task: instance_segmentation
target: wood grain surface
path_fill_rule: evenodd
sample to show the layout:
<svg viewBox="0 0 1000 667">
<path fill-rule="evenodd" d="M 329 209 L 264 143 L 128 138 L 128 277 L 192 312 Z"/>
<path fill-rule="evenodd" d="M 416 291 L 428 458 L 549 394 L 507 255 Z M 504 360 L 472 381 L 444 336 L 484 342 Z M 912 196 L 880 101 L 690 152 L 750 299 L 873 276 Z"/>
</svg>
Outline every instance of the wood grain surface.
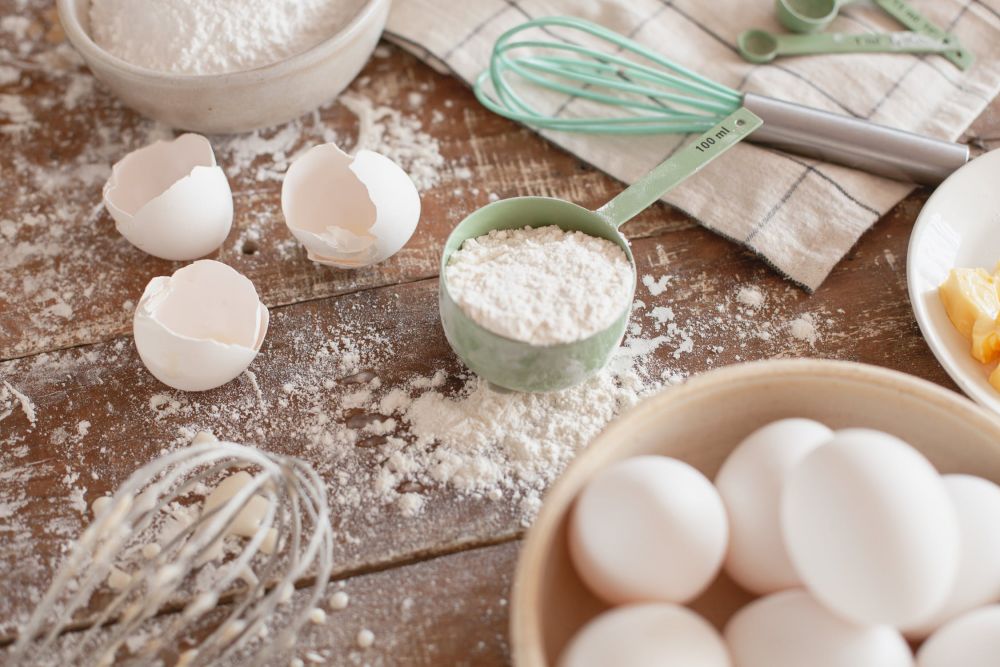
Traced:
<svg viewBox="0 0 1000 667">
<path fill-rule="evenodd" d="M 332 104 L 289 125 L 259 133 L 255 154 L 230 137 L 212 137 L 221 165 L 228 171 L 237 208 L 233 231 L 215 256 L 251 278 L 272 312 L 271 330 L 250 373 L 214 391 L 186 395 L 161 385 L 142 367 L 129 334 L 131 313 L 145 283 L 182 265 L 148 257 L 123 240 L 100 204 L 100 188 L 113 161 L 166 131 L 126 110 L 93 80 L 65 44 L 48 3 L 0 0 L 0 15 L 24 16 L 26 25 L 0 33 L 0 43 L 19 76 L 0 86 L 0 101 L 16 98 L 27 109 L 22 116 L 0 117 L 0 379 L 31 399 L 34 419 L 12 399 L 0 408 L 0 633 L 11 638 L 58 567 L 70 540 L 87 524 L 89 502 L 117 487 L 135 468 L 204 429 L 226 438 L 305 458 L 338 490 L 333 501 L 337 536 L 335 577 L 351 593 L 351 606 L 305 634 L 296 653 L 314 652 L 328 664 L 493 665 L 506 664 L 506 598 L 524 518 L 515 498 L 471 497 L 447 486 L 419 489 L 425 500 L 422 513 L 407 517 L 393 504 L 372 503 L 370 490 L 385 456 L 378 441 L 330 442 L 328 435 L 378 417 L 344 408 L 347 397 L 366 389 L 379 395 L 442 371 L 447 394 L 469 379 L 447 345 L 438 321 L 436 272 L 442 245 L 454 223 L 495 196 L 549 195 L 595 207 L 621 189 L 619 183 L 478 106 L 467 88 L 386 44 L 348 91 L 352 96 L 394 108 L 435 143 L 443 160 L 433 186 L 422 191 L 423 213 L 417 233 L 402 252 L 381 265 L 356 272 L 314 266 L 291 238 L 280 215 L 280 174 L 270 173 L 306 146 L 335 139 L 348 151 L 358 142 L 358 116 L 342 104 Z M 665 205 L 655 205 L 624 228 L 633 245 L 640 276 L 668 286 L 661 294 L 640 284 L 632 336 L 648 340 L 664 333 L 650 308 L 668 305 L 694 347 L 684 352 L 679 339 L 666 339 L 641 361 L 649 374 L 679 378 L 731 363 L 783 356 L 815 356 L 861 361 L 901 370 L 955 388 L 926 347 L 912 316 L 904 284 L 908 233 L 929 191 L 916 190 L 870 230 L 814 295 L 785 282 L 754 256 Z M 965 135 L 976 151 L 1000 147 L 1000 104 L 995 100 Z M 748 285 L 764 294 L 766 306 L 749 314 L 737 296 Z M 362 627 L 373 629 L 377 642 L 365 652 L 356 647 L 356 633 Z M 816 335 L 792 335 L 789 324 L 804 319 Z M 360 341 L 356 356 L 343 363 L 344 350 Z M 394 435 L 408 439 L 408 425 L 400 422 Z"/>
</svg>

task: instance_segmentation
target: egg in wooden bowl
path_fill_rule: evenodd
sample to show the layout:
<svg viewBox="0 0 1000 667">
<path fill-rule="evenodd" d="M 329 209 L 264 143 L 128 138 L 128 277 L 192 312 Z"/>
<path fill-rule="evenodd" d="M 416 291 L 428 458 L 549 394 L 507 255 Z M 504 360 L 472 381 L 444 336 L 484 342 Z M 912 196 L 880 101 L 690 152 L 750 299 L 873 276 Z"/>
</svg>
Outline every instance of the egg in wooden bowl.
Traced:
<svg viewBox="0 0 1000 667">
<path fill-rule="evenodd" d="M 512 594 L 511 635 L 513 663 L 521 667 L 555 667 L 571 641 L 590 620 L 612 608 L 585 584 L 571 558 L 569 530 L 575 503 L 589 483 L 618 462 L 638 456 L 668 456 L 688 464 L 709 480 L 714 480 L 722 464 L 746 437 L 768 424 L 788 418 L 812 419 L 839 433 L 844 429 L 872 429 L 906 442 L 943 475 L 962 473 L 1000 483 L 1000 420 L 958 394 L 913 376 L 877 367 L 848 362 L 804 359 L 755 362 L 708 372 L 650 398 L 617 419 L 579 456 L 550 490 L 537 519 L 526 536 L 515 575 Z M 732 616 L 759 596 L 739 586 L 724 572 L 688 605 L 721 632 Z"/>
</svg>

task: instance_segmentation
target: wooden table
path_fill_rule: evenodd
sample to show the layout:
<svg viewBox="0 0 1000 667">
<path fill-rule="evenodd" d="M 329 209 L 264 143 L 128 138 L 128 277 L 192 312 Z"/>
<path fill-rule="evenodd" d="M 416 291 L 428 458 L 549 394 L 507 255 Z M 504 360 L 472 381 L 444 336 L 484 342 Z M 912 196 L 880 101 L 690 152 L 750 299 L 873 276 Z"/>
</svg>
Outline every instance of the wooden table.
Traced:
<svg viewBox="0 0 1000 667">
<path fill-rule="evenodd" d="M 307 458 L 342 491 L 365 485 L 378 446 L 350 448 L 335 467 L 304 425 L 323 407 L 338 416 L 323 428 L 332 433 L 360 416 L 336 408 L 353 379 L 379 377 L 382 392 L 441 370 L 451 391 L 461 385 L 461 369 L 444 340 L 437 317 L 435 273 L 443 241 L 456 221 L 494 196 L 551 195 L 593 207 L 622 186 L 516 125 L 483 111 L 463 84 L 435 72 L 393 46 L 384 45 L 349 91 L 354 96 L 400 109 L 403 118 L 436 141 L 444 161 L 437 184 L 422 193 L 424 209 L 418 232 L 402 252 L 379 266 L 356 272 L 314 266 L 289 236 L 279 210 L 280 179 L 269 174 L 302 147 L 334 138 L 350 151 L 358 130 L 355 114 L 338 104 L 261 136 L 253 154 L 223 138 L 213 139 L 233 187 L 236 209 L 234 229 L 216 256 L 252 279 L 272 313 L 272 327 L 251 373 L 215 391 L 185 395 L 160 385 L 142 368 L 129 335 L 132 310 L 147 281 L 180 266 L 144 255 L 119 236 L 101 205 L 100 190 L 111 162 L 163 132 L 120 106 L 74 59 L 46 2 L 31 2 L 22 24 L 0 34 L 0 46 L 12 54 L 13 80 L 0 83 L 0 349 L 0 379 L 30 398 L 36 411 L 33 421 L 10 396 L 0 409 L 0 592 L 0 633 L 9 638 L 51 576 L 69 541 L 90 519 L 87 506 L 164 448 L 181 446 L 199 429 L 213 430 L 217 436 Z M 693 220 L 663 204 L 655 206 L 624 228 L 634 245 L 640 275 L 671 276 L 668 289 L 656 297 L 641 286 L 638 296 L 650 305 L 670 305 L 678 322 L 691 322 L 694 351 L 675 357 L 676 345 L 661 345 L 644 363 L 677 377 L 745 360 L 779 356 L 813 356 L 853 360 L 895 368 L 954 388 L 920 336 L 906 296 L 905 267 L 908 232 L 929 191 L 916 190 L 870 230 L 813 296 L 793 287 L 745 250 L 701 228 Z M 331 664 L 486 665 L 507 663 L 508 590 L 523 526 L 513 499 L 462 498 L 451 488 L 426 488 L 424 512 L 408 518 L 394 505 L 338 505 L 335 580 L 349 592 L 352 604 L 303 636 L 299 654 L 315 649 Z M 739 288 L 750 284 L 766 295 L 771 337 L 740 336 L 735 296 Z M 964 137 L 979 151 L 1000 146 L 1000 103 L 994 102 Z M 367 337 L 368 345 L 351 368 L 321 363 L 315 353 Z M 819 332 L 815 341 L 786 334 L 785 324 L 807 313 Z M 294 387 L 326 378 L 336 381 L 331 391 L 299 396 Z M 375 646 L 362 652 L 354 641 L 362 626 L 375 632 Z M 2 0 L 0 15 L 13 14 L 14 0 Z M 641 331 L 652 334 L 653 322 L 636 317 Z M 717 321 L 706 318 L 721 303 L 726 308 Z M 373 331 L 384 336 L 384 345 L 372 344 Z"/>
</svg>

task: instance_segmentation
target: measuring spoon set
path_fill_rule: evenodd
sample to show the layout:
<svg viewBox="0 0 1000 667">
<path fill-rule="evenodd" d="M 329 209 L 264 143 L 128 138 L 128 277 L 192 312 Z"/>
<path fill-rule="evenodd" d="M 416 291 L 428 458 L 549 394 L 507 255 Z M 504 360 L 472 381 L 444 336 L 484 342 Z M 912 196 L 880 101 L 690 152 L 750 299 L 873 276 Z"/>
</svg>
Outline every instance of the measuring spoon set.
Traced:
<svg viewBox="0 0 1000 667">
<path fill-rule="evenodd" d="M 821 33 L 836 17 L 841 7 L 857 0 L 776 0 L 778 20 L 796 35 L 780 35 L 757 29 L 747 30 L 738 37 L 737 46 L 744 59 L 754 63 L 767 63 L 779 56 L 856 53 L 939 53 L 963 71 L 971 67 L 974 57 L 955 37 L 929 20 L 904 0 L 872 0 L 875 4 L 905 27 L 907 31 L 860 34 L 836 33 Z"/>
</svg>

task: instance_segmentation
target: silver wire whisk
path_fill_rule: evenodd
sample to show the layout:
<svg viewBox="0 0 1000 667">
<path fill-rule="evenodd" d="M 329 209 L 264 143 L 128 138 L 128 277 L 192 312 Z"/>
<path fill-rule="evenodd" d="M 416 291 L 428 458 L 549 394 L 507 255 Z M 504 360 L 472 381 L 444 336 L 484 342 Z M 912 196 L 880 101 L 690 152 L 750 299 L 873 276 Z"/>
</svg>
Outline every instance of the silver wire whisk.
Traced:
<svg viewBox="0 0 1000 667">
<path fill-rule="evenodd" d="M 161 457 L 138 469 L 115 493 L 74 545 L 68 559 L 20 633 L 9 657 L 11 665 L 36 665 L 58 641 L 61 633 L 84 624 L 90 627 L 74 634 L 69 652 L 59 657 L 72 665 L 149 664 L 163 649 L 175 650 L 195 627 L 220 610 L 228 613 L 197 646 L 182 653 L 177 665 L 209 665 L 268 635 L 245 662 L 256 666 L 293 647 L 297 634 L 323 594 L 332 568 L 332 533 L 324 482 L 306 462 L 227 442 L 196 444 Z M 194 505 L 207 486 L 233 470 L 256 471 L 232 496 L 211 508 Z M 198 517 L 182 522 L 153 549 L 142 541 L 184 507 L 198 507 Z M 248 511 L 255 527 L 236 553 L 223 554 L 222 545 L 237 524 L 248 521 Z M 306 605 L 295 605 L 291 598 L 296 582 L 308 575 L 315 581 Z M 156 634 L 133 652 L 128 645 L 157 614 Z M 194 581 L 197 571 L 209 561 L 220 561 L 208 586 Z M 105 582 L 116 570 L 126 582 L 109 594 Z M 189 601 L 171 616 L 165 613 L 176 610 L 184 593 Z M 269 619 L 280 627 L 265 628 Z"/>
</svg>

